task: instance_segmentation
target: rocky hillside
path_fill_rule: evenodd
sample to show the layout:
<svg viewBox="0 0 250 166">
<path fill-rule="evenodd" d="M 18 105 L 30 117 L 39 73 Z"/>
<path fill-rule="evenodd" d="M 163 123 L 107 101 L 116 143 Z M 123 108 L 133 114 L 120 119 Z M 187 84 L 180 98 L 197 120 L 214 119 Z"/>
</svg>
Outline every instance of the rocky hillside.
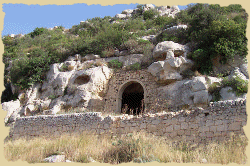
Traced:
<svg viewBox="0 0 250 166">
<path fill-rule="evenodd" d="M 77 108 L 81 111 L 99 103 L 94 103 L 92 99 L 102 100 L 107 90 L 107 84 L 113 73 L 122 70 L 146 70 L 154 76 L 156 81 L 161 85 L 159 89 L 162 93 L 157 97 L 168 101 L 169 105 L 179 106 L 192 105 L 204 105 L 211 101 L 226 100 L 234 100 L 238 98 L 246 98 L 248 78 L 247 63 L 246 57 L 247 51 L 246 26 L 248 15 L 240 5 L 231 5 L 227 7 L 222 7 L 215 5 L 197 4 L 189 7 L 181 12 L 177 6 L 163 6 L 157 7 L 151 4 L 138 5 L 136 9 L 128 9 L 113 17 L 95 18 L 83 21 L 69 29 L 60 26 L 51 29 L 43 28 L 37 28 L 32 32 L 26 35 L 8 36 L 3 37 L 4 48 L 3 61 L 5 65 L 4 84 L 6 88 L 1 97 L 3 110 L 8 111 L 5 122 L 13 122 L 17 116 L 44 114 L 54 114 L 70 108 Z"/>
</svg>

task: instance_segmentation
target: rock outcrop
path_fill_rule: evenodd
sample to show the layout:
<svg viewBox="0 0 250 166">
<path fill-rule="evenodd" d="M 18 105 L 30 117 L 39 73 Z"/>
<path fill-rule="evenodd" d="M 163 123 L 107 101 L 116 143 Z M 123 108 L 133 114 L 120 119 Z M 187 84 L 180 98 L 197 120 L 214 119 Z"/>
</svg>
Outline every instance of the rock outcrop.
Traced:
<svg viewBox="0 0 250 166">
<path fill-rule="evenodd" d="M 180 73 L 192 67 L 194 63 L 190 60 L 186 58 L 187 52 L 188 52 L 188 48 L 187 46 L 172 42 L 173 41 L 163 41 L 165 42 L 158 43 L 154 49 L 153 52 L 153 56 L 156 60 L 160 60 L 156 62 L 155 62 L 148 67 L 148 72 L 149 72 L 157 78 L 157 82 L 162 83 L 170 83 L 177 80 L 181 80 L 182 78 L 181 74 Z"/>
<path fill-rule="evenodd" d="M 209 98 L 208 90 L 207 92 L 207 87 L 208 87 L 206 82 L 205 77 L 194 77 L 193 79 L 189 80 L 189 79 L 178 81 L 174 83 L 164 86 L 159 87 L 158 91 L 161 92 L 158 97 L 165 101 L 168 105 L 168 107 L 172 108 L 173 107 L 189 105 L 188 106 L 203 104 L 207 104 L 209 101 L 208 96 Z"/>
</svg>

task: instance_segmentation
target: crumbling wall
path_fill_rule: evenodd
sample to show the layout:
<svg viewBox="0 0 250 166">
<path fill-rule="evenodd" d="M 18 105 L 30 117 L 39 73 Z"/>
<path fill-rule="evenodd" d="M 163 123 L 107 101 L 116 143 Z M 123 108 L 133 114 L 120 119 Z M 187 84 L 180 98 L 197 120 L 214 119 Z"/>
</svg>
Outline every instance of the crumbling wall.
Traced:
<svg viewBox="0 0 250 166">
<path fill-rule="evenodd" d="M 153 114 L 146 114 L 142 116 L 125 115 L 117 116 L 111 116 L 103 117 L 100 112 L 88 113 L 81 113 L 58 115 L 43 115 L 17 118 L 14 126 L 11 131 L 10 136 L 14 138 L 25 137 L 60 135 L 66 133 L 81 133 L 85 131 L 100 135 L 101 134 L 123 134 L 144 131 L 159 136 L 163 136 L 169 139 L 176 140 L 199 141 L 222 140 L 230 137 L 231 132 L 238 135 L 244 134 L 243 126 L 245 126 L 247 121 L 246 104 L 246 100 L 241 100 L 239 101 L 225 101 L 210 103 L 208 107 L 204 109 L 200 108 L 191 111 L 183 110 L 176 112 L 172 112 Z"/>
</svg>

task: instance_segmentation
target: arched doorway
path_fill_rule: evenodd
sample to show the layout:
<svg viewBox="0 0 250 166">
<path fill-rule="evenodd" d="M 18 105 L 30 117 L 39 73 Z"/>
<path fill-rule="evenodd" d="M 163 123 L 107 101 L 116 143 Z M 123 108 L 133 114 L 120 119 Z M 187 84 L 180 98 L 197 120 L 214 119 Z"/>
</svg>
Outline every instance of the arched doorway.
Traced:
<svg viewBox="0 0 250 166">
<path fill-rule="evenodd" d="M 118 107 L 121 113 L 129 114 L 138 115 L 144 111 L 144 97 L 145 95 L 143 86 L 138 82 L 134 81 L 129 81 L 131 82 L 128 82 L 123 85 L 122 86 L 119 92 Z"/>
</svg>

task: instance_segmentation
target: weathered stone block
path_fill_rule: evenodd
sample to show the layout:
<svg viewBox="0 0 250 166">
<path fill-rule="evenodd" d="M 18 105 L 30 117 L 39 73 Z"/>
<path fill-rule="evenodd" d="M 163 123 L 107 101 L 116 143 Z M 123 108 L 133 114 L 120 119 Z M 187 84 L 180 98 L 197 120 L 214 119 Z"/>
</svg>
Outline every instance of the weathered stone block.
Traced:
<svg viewBox="0 0 250 166">
<path fill-rule="evenodd" d="M 167 132 L 172 132 L 173 130 L 173 125 L 169 125 L 171 126 L 167 126 L 165 130 Z"/>
<path fill-rule="evenodd" d="M 217 131 L 226 131 L 226 126 L 224 125 L 218 125 L 217 127 Z"/>
<path fill-rule="evenodd" d="M 180 126 L 182 126 L 179 128 L 184 129 L 188 129 L 188 123 L 184 122 L 182 122 Z"/>
<path fill-rule="evenodd" d="M 174 125 L 174 131 L 176 131 L 180 130 L 180 125 Z"/>
<path fill-rule="evenodd" d="M 228 130 L 234 130 L 232 131 L 239 130 L 241 129 L 241 122 L 235 122 L 230 124 L 229 125 Z"/>
</svg>

